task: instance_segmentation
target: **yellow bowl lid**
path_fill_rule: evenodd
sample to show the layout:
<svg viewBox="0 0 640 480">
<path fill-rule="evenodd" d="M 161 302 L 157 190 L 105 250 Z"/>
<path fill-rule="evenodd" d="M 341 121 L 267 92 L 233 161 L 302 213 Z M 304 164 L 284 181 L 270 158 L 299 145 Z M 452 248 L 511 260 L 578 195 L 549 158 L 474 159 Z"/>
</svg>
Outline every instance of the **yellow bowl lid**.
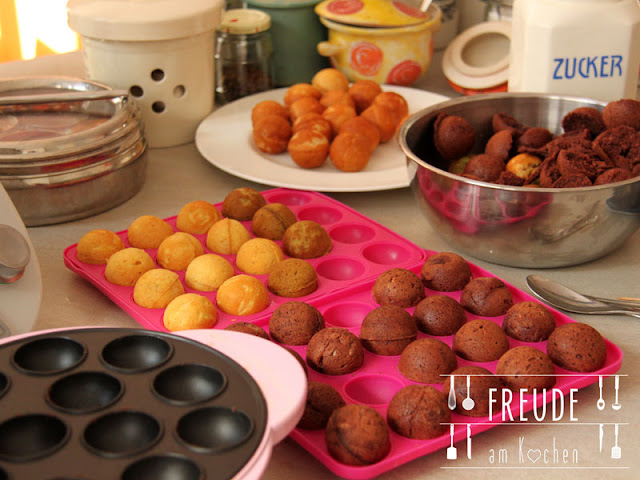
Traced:
<svg viewBox="0 0 640 480">
<path fill-rule="evenodd" d="M 324 18 L 345 24 L 361 26 L 378 27 L 400 27 L 419 24 L 429 20 L 431 16 L 417 8 L 399 0 L 324 0 L 315 7 L 316 14 Z"/>
</svg>

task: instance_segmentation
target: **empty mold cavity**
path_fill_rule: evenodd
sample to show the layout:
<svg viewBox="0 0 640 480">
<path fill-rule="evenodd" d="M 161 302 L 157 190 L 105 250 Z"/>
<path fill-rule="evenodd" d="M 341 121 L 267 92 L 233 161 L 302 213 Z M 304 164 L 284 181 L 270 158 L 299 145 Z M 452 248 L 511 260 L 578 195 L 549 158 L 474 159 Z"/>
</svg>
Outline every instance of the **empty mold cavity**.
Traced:
<svg viewBox="0 0 640 480">
<path fill-rule="evenodd" d="M 356 402 L 371 405 L 381 405 L 388 404 L 397 391 L 399 391 L 403 386 L 402 382 L 393 377 L 382 375 L 365 375 L 357 377 L 350 381 L 345 385 L 345 393 Z"/>
<path fill-rule="evenodd" d="M 17 368 L 28 373 L 39 374 L 43 375 L 50 374 L 59 373 L 74 367 L 80 363 L 86 356 L 86 350 L 84 346 L 77 342 L 71 339 L 62 337 L 46 337 L 31 341 L 21 346 L 14 354 L 12 361 Z"/>
<path fill-rule="evenodd" d="M 409 250 L 403 246 L 396 243 L 377 243 L 365 247 L 362 252 L 362 256 L 373 263 L 384 265 L 395 265 L 404 263 L 408 261 L 411 254 Z"/>
<path fill-rule="evenodd" d="M 0 372 L 0 398 L 5 394 L 8 389 L 10 385 L 9 379 L 4 374 Z"/>
<path fill-rule="evenodd" d="M 154 392 L 171 403 L 186 405 L 206 401 L 216 396 L 222 392 L 226 385 L 226 377 L 218 370 L 204 365 L 190 364 L 173 366 L 165 370 L 156 376 L 153 385 Z"/>
<path fill-rule="evenodd" d="M 135 462 L 126 468 L 122 476 L 122 480 L 202 480 L 204 476 L 199 467 L 195 462 L 185 457 L 176 455 L 158 455 L 147 457 Z"/>
<path fill-rule="evenodd" d="M 310 200 L 309 196 L 301 192 L 295 192 L 283 192 L 272 195 L 270 195 L 268 199 L 269 203 L 280 203 L 289 206 L 299 206 L 307 204 Z"/>
<path fill-rule="evenodd" d="M 69 436 L 69 430 L 64 422 L 57 418 L 49 415 L 33 414 L 14 417 L 0 424 L 0 459 L 12 462 L 24 462 L 48 456 L 63 446 Z"/>
<path fill-rule="evenodd" d="M 249 438 L 254 428 L 251 418 L 239 410 L 223 407 L 209 407 L 193 411 L 185 415 L 178 421 L 176 433 L 180 439 L 193 449 L 209 453 L 222 452 L 237 447 Z"/>
<path fill-rule="evenodd" d="M 49 389 L 47 400 L 55 407 L 71 413 L 89 413 L 111 405 L 120 397 L 123 391 L 121 382 L 113 376 L 100 372 L 82 372 L 64 377 L 54 383 Z"/>
<path fill-rule="evenodd" d="M 317 274 L 323 277 L 331 280 L 344 281 L 353 280 L 361 276 L 365 271 L 365 267 L 362 262 L 348 257 L 344 257 L 342 258 L 334 258 L 326 260 L 318 264 L 316 267 Z"/>
<path fill-rule="evenodd" d="M 160 101 L 156 101 L 152 103 L 151 108 L 153 112 L 158 113 L 163 113 L 165 110 L 166 106 L 164 102 Z"/>
<path fill-rule="evenodd" d="M 172 347 L 167 341 L 152 335 L 130 335 L 113 340 L 105 346 L 101 354 L 103 362 L 114 369 L 131 372 L 139 372 L 155 368 L 161 365 L 168 360 L 172 353 Z"/>
<path fill-rule="evenodd" d="M 326 323 L 331 326 L 347 328 L 351 328 L 360 326 L 364 318 L 371 309 L 371 306 L 361 303 L 345 303 L 332 306 L 326 310 L 323 314 Z"/>
<path fill-rule="evenodd" d="M 330 224 L 338 222 L 342 218 L 342 214 L 339 210 L 329 207 L 311 207 L 300 211 L 298 214 L 298 220 L 310 220 L 322 225 Z"/>
<path fill-rule="evenodd" d="M 161 425 L 155 418 L 142 412 L 124 411 L 105 415 L 96 419 L 87 426 L 84 432 L 83 439 L 86 445 L 98 454 L 107 457 L 127 456 L 139 453 L 149 448 L 156 443 L 162 434 Z"/>
<path fill-rule="evenodd" d="M 175 98 L 180 98 L 184 96 L 186 92 L 184 85 L 176 85 L 173 90 L 173 94 Z"/>
<path fill-rule="evenodd" d="M 338 242 L 348 244 L 354 244 L 363 243 L 372 240 L 375 236 L 375 230 L 365 225 L 351 224 L 339 226 L 331 230 L 330 235 L 332 239 Z"/>
</svg>

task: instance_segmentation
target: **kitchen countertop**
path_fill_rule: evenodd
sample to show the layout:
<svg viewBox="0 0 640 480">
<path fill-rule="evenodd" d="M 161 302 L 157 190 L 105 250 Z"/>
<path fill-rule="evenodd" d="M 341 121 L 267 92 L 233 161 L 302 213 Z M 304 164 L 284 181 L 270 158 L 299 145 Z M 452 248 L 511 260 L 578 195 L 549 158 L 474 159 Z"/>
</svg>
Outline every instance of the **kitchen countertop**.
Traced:
<svg viewBox="0 0 640 480">
<path fill-rule="evenodd" d="M 611 410 L 614 391 L 612 378 L 605 379 L 604 398 L 607 406 L 603 412 L 597 410 L 598 383 L 579 391 L 575 398 L 574 414 L 578 421 L 572 423 L 569 418 L 569 400 L 565 399 L 564 417 L 558 423 L 548 419 L 540 426 L 530 413 L 527 421 L 504 424 L 473 437 L 473 460 L 468 460 L 461 454 L 456 462 L 446 461 L 445 449 L 405 464 L 379 477 L 385 480 L 407 479 L 414 480 L 449 478 L 453 475 L 467 475 L 479 478 L 535 479 L 551 476 L 555 479 L 622 479 L 637 478 L 640 467 L 640 432 L 638 425 L 640 400 L 640 320 L 621 316 L 588 316 L 569 314 L 575 320 L 590 324 L 622 349 L 625 354 L 620 372 L 620 411 Z M 214 203 L 222 201 L 228 192 L 237 187 L 248 186 L 260 190 L 272 188 L 232 176 L 209 164 L 192 143 L 178 147 L 150 150 L 147 179 L 142 189 L 134 198 L 107 212 L 88 218 L 64 224 L 28 229 L 40 263 L 43 283 L 42 307 L 33 329 L 95 325 L 138 328 L 138 324 L 97 289 L 64 266 L 63 249 L 77 242 L 84 233 L 95 228 L 122 230 L 134 219 L 143 214 L 153 214 L 163 218 L 175 215 L 181 206 L 194 199 L 205 199 Z M 491 264 L 468 257 L 473 262 L 527 292 L 525 279 L 528 274 L 539 273 L 571 286 L 582 292 L 604 296 L 639 296 L 640 274 L 640 230 L 616 251 L 601 259 L 573 267 L 540 270 L 511 268 Z M 438 251 L 452 250 L 424 220 L 410 188 L 368 193 L 333 193 L 329 195 L 364 214 L 424 248 Z M 303 471 L 306 480 L 323 480 L 338 478 L 288 437 L 275 448 L 263 478 L 267 480 L 300 479 Z M 0 64 L 0 77 L 34 73 L 83 75 L 76 53 L 11 64 Z M 455 95 L 438 69 L 441 53 L 434 58 L 434 66 L 417 87 L 447 95 Z M 610 459 L 614 423 L 620 423 L 619 445 L 622 450 L 622 459 Z M 604 447 L 601 454 L 598 450 L 598 423 L 605 423 Z M 456 445 L 460 451 L 465 446 L 462 442 Z M 565 463 L 565 450 L 570 456 Z M 577 451 L 577 462 L 572 460 Z"/>
</svg>

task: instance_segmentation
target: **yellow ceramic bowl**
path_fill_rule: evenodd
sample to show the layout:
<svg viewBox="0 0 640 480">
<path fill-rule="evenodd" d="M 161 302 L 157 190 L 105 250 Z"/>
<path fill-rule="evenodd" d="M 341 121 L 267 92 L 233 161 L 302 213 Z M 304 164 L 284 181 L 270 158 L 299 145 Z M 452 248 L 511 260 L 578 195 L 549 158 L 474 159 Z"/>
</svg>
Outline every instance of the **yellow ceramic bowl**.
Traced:
<svg viewBox="0 0 640 480">
<path fill-rule="evenodd" d="M 344 73 L 352 81 L 367 79 L 383 84 L 390 84 L 408 86 L 416 82 L 429 68 L 433 54 L 433 35 L 439 30 L 441 22 L 441 10 L 433 3 L 428 10 L 428 16 L 424 22 L 402 27 L 360 27 L 337 22 L 321 17 L 320 21 L 328 28 L 328 41 L 318 43 L 318 51 L 321 55 L 329 57 L 333 66 Z"/>
</svg>

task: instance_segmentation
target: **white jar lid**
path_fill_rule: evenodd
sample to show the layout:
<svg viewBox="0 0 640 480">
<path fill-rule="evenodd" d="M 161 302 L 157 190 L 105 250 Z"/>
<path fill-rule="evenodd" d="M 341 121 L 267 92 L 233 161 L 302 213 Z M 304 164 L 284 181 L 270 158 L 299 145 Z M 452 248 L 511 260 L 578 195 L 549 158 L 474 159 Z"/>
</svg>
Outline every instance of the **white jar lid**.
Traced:
<svg viewBox="0 0 640 480">
<path fill-rule="evenodd" d="M 227 10 L 224 14 L 221 22 L 217 29 L 222 32 L 239 35 L 253 34 L 265 31 L 269 29 L 271 25 L 271 19 L 270 15 L 262 11 L 254 9 L 247 9 L 241 8 Z"/>
<path fill-rule="evenodd" d="M 189 37 L 214 30 L 220 22 L 223 5 L 221 0 L 68 0 L 67 9 L 69 26 L 82 36 L 105 40 L 124 41 L 153 41 Z"/>
<path fill-rule="evenodd" d="M 507 83 L 508 78 L 510 46 L 511 40 L 511 21 L 492 21 L 478 24 L 469 28 L 457 36 L 446 49 L 443 58 L 443 72 L 449 82 L 466 90 L 484 90 Z"/>
</svg>

